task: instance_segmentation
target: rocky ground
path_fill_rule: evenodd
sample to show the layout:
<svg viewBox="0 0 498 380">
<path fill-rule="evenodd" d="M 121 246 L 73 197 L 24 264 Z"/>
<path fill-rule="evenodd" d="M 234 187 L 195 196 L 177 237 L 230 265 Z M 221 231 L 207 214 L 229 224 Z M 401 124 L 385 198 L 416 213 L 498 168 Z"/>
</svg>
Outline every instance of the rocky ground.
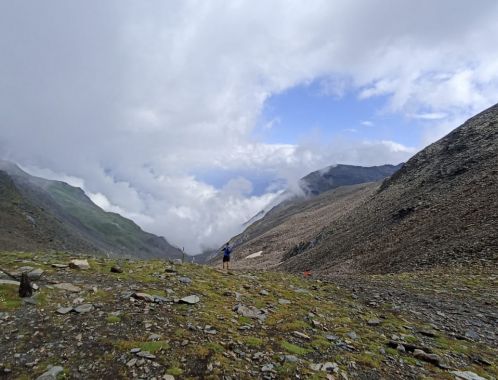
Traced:
<svg viewBox="0 0 498 380">
<path fill-rule="evenodd" d="M 0 379 L 35 379 L 46 374 L 42 379 L 68 378 L 83 379 L 199 379 L 291 379 L 410 379 L 427 378 L 450 379 L 496 379 L 498 372 L 498 340 L 496 333 L 498 314 L 498 272 L 493 268 L 469 268 L 451 271 L 437 270 L 421 273 L 319 279 L 281 273 L 258 271 L 236 271 L 228 273 L 205 266 L 157 261 L 114 261 L 87 257 L 90 269 L 73 269 L 66 266 L 71 257 L 61 254 L 36 254 L 0 253 L 0 268 L 14 275 L 21 270 L 30 272 L 39 288 L 33 297 L 21 300 L 17 294 L 17 286 L 0 279 Z"/>
</svg>

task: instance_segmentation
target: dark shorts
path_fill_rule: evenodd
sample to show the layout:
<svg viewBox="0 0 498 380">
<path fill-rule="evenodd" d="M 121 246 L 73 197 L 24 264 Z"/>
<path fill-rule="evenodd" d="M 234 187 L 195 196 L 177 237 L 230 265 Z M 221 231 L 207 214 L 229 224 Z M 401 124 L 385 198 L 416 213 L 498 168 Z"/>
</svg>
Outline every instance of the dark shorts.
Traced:
<svg viewBox="0 0 498 380">
<path fill-rule="evenodd" d="M 230 256 L 224 256 L 223 258 L 223 262 L 229 262 L 230 260 Z"/>
</svg>

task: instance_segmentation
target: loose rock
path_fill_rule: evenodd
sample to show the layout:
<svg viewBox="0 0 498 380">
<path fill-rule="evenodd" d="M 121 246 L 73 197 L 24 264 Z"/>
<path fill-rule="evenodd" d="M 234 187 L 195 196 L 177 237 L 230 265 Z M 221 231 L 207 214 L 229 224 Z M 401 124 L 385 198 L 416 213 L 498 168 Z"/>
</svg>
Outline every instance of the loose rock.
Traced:
<svg viewBox="0 0 498 380">
<path fill-rule="evenodd" d="M 196 295 L 192 295 L 185 297 L 179 300 L 179 303 L 191 304 L 195 304 L 199 302 L 200 302 L 200 298 Z"/>
<path fill-rule="evenodd" d="M 70 268 L 75 269 L 82 270 L 86 270 L 90 269 L 90 266 L 87 260 L 85 259 L 81 260 L 77 259 L 74 259 L 70 261 L 69 266 Z"/>
<path fill-rule="evenodd" d="M 62 367 L 58 366 L 54 366 L 50 368 L 44 373 L 35 380 L 56 380 L 58 374 L 64 370 Z"/>
</svg>

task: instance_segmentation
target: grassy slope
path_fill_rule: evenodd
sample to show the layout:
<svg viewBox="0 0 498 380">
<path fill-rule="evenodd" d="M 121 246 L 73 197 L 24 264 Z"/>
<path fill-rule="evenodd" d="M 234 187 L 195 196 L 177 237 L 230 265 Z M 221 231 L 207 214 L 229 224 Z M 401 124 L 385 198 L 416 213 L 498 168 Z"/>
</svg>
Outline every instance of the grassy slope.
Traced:
<svg viewBox="0 0 498 380">
<path fill-rule="evenodd" d="M 79 221 L 90 233 L 94 237 L 108 245 L 110 252 L 119 249 L 125 251 L 139 253 L 145 256 L 158 255 L 165 251 L 170 254 L 170 257 L 180 257 L 180 251 L 172 247 L 163 239 L 148 233 L 143 230 L 131 220 L 124 218 L 118 214 L 104 211 L 93 203 L 89 199 L 79 188 L 75 188 L 60 182 L 54 182 L 48 187 L 48 191 L 59 206 L 72 217 Z"/>
<path fill-rule="evenodd" d="M 43 372 L 48 364 L 62 365 L 68 375 L 116 378 L 128 378 L 144 375 L 144 366 L 149 369 L 148 378 L 169 373 L 188 379 L 201 378 L 216 379 L 226 375 L 242 378 L 259 378 L 262 365 L 274 362 L 276 378 L 289 378 L 299 373 L 303 378 L 325 378 L 326 373 L 310 369 L 310 363 L 335 362 L 349 378 L 430 378 L 453 379 L 448 371 L 416 359 L 410 354 L 388 348 L 387 343 L 392 335 L 397 335 L 401 341 L 429 347 L 452 369 L 470 370 L 488 378 L 497 376 L 497 349 L 482 342 L 459 339 L 445 331 L 436 330 L 434 338 L 426 336 L 419 331 L 435 329 L 418 314 L 403 313 L 386 302 L 373 307 L 362 302 L 346 289 L 333 283 L 305 279 L 289 274 L 269 272 L 238 272 L 231 276 L 208 267 L 187 264 L 176 267 L 177 275 L 165 274 L 166 263 L 162 261 L 121 261 L 124 274 L 109 274 L 109 267 L 117 262 L 104 259 L 90 259 L 92 269 L 88 271 L 56 270 L 49 264 L 68 260 L 65 256 L 1 253 L 0 266 L 12 270 L 21 265 L 32 265 L 46 269 L 45 280 L 73 282 L 83 289 L 76 296 L 43 285 L 36 297 L 39 303 L 35 306 L 21 304 L 7 286 L 0 286 L 0 311 L 8 316 L 0 326 L 0 367 L 12 369 L 12 378 L 33 378 Z M 425 273 L 422 284 L 433 292 L 449 292 L 454 288 L 465 288 L 478 294 L 490 293 L 492 288 L 497 286 L 496 278 L 487 273 L 458 272 L 445 282 L 439 274 Z M 158 305 L 122 298 L 122 293 L 131 289 L 173 298 L 197 293 L 201 303 L 192 306 L 169 303 Z M 92 312 L 84 315 L 70 314 L 62 316 L 54 312 L 58 307 L 68 305 L 75 296 L 99 306 Z M 264 323 L 240 316 L 231 309 L 237 304 L 236 291 L 244 305 L 268 309 L 268 317 Z M 129 367 L 125 364 L 135 356 L 129 352 L 135 346 L 156 354 L 155 365 L 148 361 L 142 367 Z M 418 274 L 401 274 L 386 277 L 391 281 L 410 286 L 421 285 Z M 326 335 L 334 335 L 349 346 L 347 350 L 327 339 Z M 282 362 L 281 355 L 297 355 L 297 363 Z M 180 284 L 178 277 L 182 275 L 190 277 L 193 282 L 189 285 Z M 477 356 L 492 363 L 485 367 L 472 360 Z M 34 357 L 39 360 L 34 367 L 25 367 L 23 360 L 30 361 Z M 369 326 L 367 320 L 378 317 L 381 321 L 380 326 Z M 147 338 L 152 332 L 162 336 L 157 343 Z M 206 324 L 217 331 L 215 335 L 204 333 Z M 310 340 L 297 337 L 294 330 L 309 335 Z M 258 351 L 264 355 L 261 360 L 251 359 Z M 352 330 L 359 336 L 352 340 L 348 335 Z M 279 304 L 278 299 L 290 300 L 290 304 Z M 488 301 L 497 302 L 495 293 Z M 22 353 L 20 358 L 13 357 L 14 352 Z M 384 276 L 375 276 L 374 281 L 380 281 Z M 265 288 L 269 295 L 258 294 Z"/>
</svg>

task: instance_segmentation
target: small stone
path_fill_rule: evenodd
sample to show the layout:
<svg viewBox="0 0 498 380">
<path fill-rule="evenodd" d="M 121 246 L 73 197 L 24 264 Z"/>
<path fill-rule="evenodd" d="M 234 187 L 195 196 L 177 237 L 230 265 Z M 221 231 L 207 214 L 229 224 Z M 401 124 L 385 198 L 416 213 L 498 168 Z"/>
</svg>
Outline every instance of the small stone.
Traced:
<svg viewBox="0 0 498 380">
<path fill-rule="evenodd" d="M 165 374 L 164 376 L 163 374 L 162 380 L 175 380 L 175 377 L 169 374 Z"/>
<path fill-rule="evenodd" d="M 370 326 L 377 326 L 381 324 L 380 320 L 375 318 L 376 319 L 372 319 L 368 320 L 367 324 Z"/>
<path fill-rule="evenodd" d="M 156 303 L 160 304 L 165 303 L 170 301 L 169 299 L 161 296 L 154 295 L 154 303 Z"/>
<path fill-rule="evenodd" d="M 53 286 L 58 289 L 76 293 L 81 291 L 81 288 L 69 283 L 59 283 L 54 285 Z"/>
<path fill-rule="evenodd" d="M 269 294 L 270 293 L 266 290 L 264 289 L 260 291 L 259 294 L 263 296 L 268 296 Z"/>
<path fill-rule="evenodd" d="M 58 366 L 54 366 L 49 368 L 48 369 L 48 370 L 40 376 L 35 379 L 37 380 L 56 380 L 58 374 L 63 371 L 63 367 Z"/>
<path fill-rule="evenodd" d="M 327 335 L 326 338 L 327 339 L 331 341 L 338 341 L 340 338 L 338 336 L 332 335 Z"/>
<path fill-rule="evenodd" d="M 34 298 L 30 297 L 26 298 L 24 298 L 22 299 L 23 303 L 32 305 L 36 305 L 37 303 L 37 302 Z"/>
<path fill-rule="evenodd" d="M 273 364 L 267 364 L 261 367 L 261 372 L 271 372 L 273 370 L 274 366 Z"/>
<path fill-rule="evenodd" d="M 290 301 L 286 299 L 279 299 L 278 302 L 279 304 L 284 305 L 291 304 L 291 301 Z"/>
<path fill-rule="evenodd" d="M 74 259 L 70 261 L 69 266 L 69 267 L 73 269 L 84 270 L 90 269 L 90 266 L 87 260 L 85 259 L 82 260 Z"/>
<path fill-rule="evenodd" d="M 152 295 L 145 293 L 140 292 L 138 293 L 133 293 L 132 296 L 133 298 L 146 301 L 149 302 L 154 302 L 154 298 Z"/>
<path fill-rule="evenodd" d="M 430 337 L 437 337 L 437 333 L 431 330 L 420 330 L 419 333 L 425 336 Z"/>
<path fill-rule="evenodd" d="M 310 369 L 314 371 L 320 371 L 322 366 L 321 363 L 311 363 L 310 365 Z"/>
<path fill-rule="evenodd" d="M 431 363 L 435 365 L 439 365 L 440 363 L 440 359 L 437 355 L 433 354 L 429 354 L 424 351 L 419 349 L 415 349 L 413 353 L 413 356 L 418 359 Z"/>
<path fill-rule="evenodd" d="M 335 371 L 338 367 L 338 364 L 330 362 L 327 362 L 323 364 L 321 368 L 322 371 L 331 372 Z"/>
<path fill-rule="evenodd" d="M 463 380 L 487 380 L 473 372 L 469 371 L 451 371 L 452 374 L 454 374 L 456 379 Z"/>
<path fill-rule="evenodd" d="M 407 351 L 406 350 L 404 346 L 405 345 L 399 344 L 398 344 L 396 348 L 398 351 L 403 353 Z"/>
<path fill-rule="evenodd" d="M 478 333 L 477 333 L 473 330 L 469 330 L 465 332 L 465 338 L 472 340 L 479 340 L 480 337 Z"/>
<path fill-rule="evenodd" d="M 91 311 L 92 309 L 93 311 L 93 305 L 91 304 L 83 304 L 74 308 L 74 312 L 75 311 L 80 314 L 83 314 Z"/>
<path fill-rule="evenodd" d="M 67 268 L 70 265 L 65 264 L 61 264 L 55 263 L 51 265 L 53 267 L 59 269 Z"/>
<path fill-rule="evenodd" d="M 195 304 L 199 302 L 200 302 L 200 298 L 196 295 L 189 295 L 191 296 L 184 297 L 179 300 L 179 303 L 191 304 Z"/>
<path fill-rule="evenodd" d="M 283 360 L 286 362 L 294 363 L 298 361 L 298 358 L 294 355 L 284 355 Z"/>
<path fill-rule="evenodd" d="M 307 340 L 308 340 L 312 339 L 307 335 L 298 331 L 293 331 L 293 335 L 299 338 Z"/>
<path fill-rule="evenodd" d="M 29 276 L 30 280 L 37 280 L 41 277 L 44 272 L 42 269 L 38 268 L 33 270 L 28 273 L 28 278 Z"/>
<path fill-rule="evenodd" d="M 178 281 L 184 284 L 188 284 L 192 283 L 192 280 L 190 278 L 186 277 L 179 277 Z"/>
<path fill-rule="evenodd" d="M 68 313 L 72 311 L 73 309 L 73 307 L 62 307 L 58 309 L 57 308 L 57 313 L 63 315 Z"/>
<path fill-rule="evenodd" d="M 356 340 L 358 338 L 357 334 L 353 331 L 350 332 L 346 334 L 346 335 L 353 340 Z"/>
<path fill-rule="evenodd" d="M 123 269 L 121 267 L 117 266 L 112 266 L 110 270 L 111 273 L 123 273 Z"/>
<path fill-rule="evenodd" d="M 141 351 L 137 353 L 137 356 L 147 359 L 148 359 L 152 360 L 156 358 L 156 356 L 147 351 Z"/>
<path fill-rule="evenodd" d="M 154 334 L 149 335 L 148 340 L 151 341 L 159 341 L 161 338 L 162 337 L 158 334 L 152 333 Z"/>
<path fill-rule="evenodd" d="M 130 353 L 137 353 L 141 351 L 141 348 L 132 348 L 130 351 Z"/>
</svg>

